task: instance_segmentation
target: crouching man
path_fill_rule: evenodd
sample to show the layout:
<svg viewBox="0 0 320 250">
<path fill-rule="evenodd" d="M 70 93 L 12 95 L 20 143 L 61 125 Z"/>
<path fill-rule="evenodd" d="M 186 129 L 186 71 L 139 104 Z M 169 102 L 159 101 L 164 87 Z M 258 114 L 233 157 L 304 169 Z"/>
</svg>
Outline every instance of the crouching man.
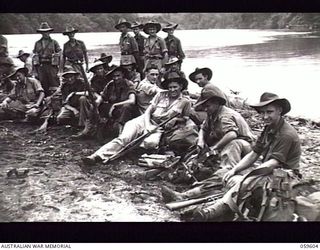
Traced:
<svg viewBox="0 0 320 250">
<path fill-rule="evenodd" d="M 45 94 L 40 82 L 36 79 L 29 77 L 27 77 L 28 73 L 28 69 L 24 67 L 19 67 L 8 77 L 12 78 L 16 78 L 16 82 L 14 83 L 14 87 L 11 92 L 3 101 L 0 106 L 0 119 L 21 119 L 25 118 L 26 120 L 33 121 L 37 119 L 43 109 L 43 101 Z"/>
<path fill-rule="evenodd" d="M 257 110 L 261 116 L 266 126 L 257 141 L 252 151 L 248 154 L 233 168 L 224 175 L 223 180 L 227 187 L 231 187 L 225 195 L 213 205 L 207 208 L 196 211 L 193 218 L 197 221 L 219 221 L 227 212 L 239 212 L 239 204 L 238 199 L 245 191 L 244 187 L 254 186 L 255 187 L 262 187 L 276 175 L 280 170 L 284 170 L 292 180 L 298 181 L 301 176 L 298 172 L 301 152 L 301 148 L 299 136 L 294 128 L 284 120 L 283 116 L 290 111 L 291 107 L 289 101 L 284 98 L 280 98 L 276 95 L 271 93 L 263 93 L 259 103 L 251 106 Z M 241 172 L 251 167 L 257 160 L 262 155 L 262 163 L 245 177 L 241 176 Z M 284 213 L 282 217 L 275 217 L 271 214 L 276 210 L 269 211 L 269 220 L 288 220 L 288 213 Z M 268 220 L 263 216 L 267 214 L 260 209 L 259 220 Z M 289 186 L 285 189 L 290 190 Z M 292 186 L 292 181 L 289 185 Z"/>
<path fill-rule="evenodd" d="M 162 193 L 165 200 L 180 200 L 195 197 L 206 193 L 212 191 L 212 186 L 217 180 L 216 176 L 221 180 L 225 173 L 234 168 L 241 158 L 251 151 L 251 143 L 254 139 L 254 137 L 249 126 L 240 113 L 237 112 L 232 109 L 225 106 L 226 100 L 222 92 L 211 89 L 203 91 L 197 103 L 197 106 L 201 106 L 207 112 L 207 117 L 201 126 L 197 144 L 200 153 L 205 147 L 210 151 L 208 152 L 218 156 L 221 160 L 220 169 L 214 173 L 212 177 L 201 182 L 204 183 L 199 186 L 182 193 L 176 192 L 164 186 L 162 190 Z"/>
<path fill-rule="evenodd" d="M 154 98 L 144 114 L 126 123 L 122 132 L 119 137 L 106 144 L 93 154 L 83 159 L 84 164 L 89 165 L 93 165 L 98 162 L 108 161 L 110 157 L 118 152 L 129 143 L 143 134 L 154 129 L 159 124 L 178 114 L 180 114 L 177 117 L 171 120 L 165 125 L 164 130 L 170 130 L 174 127 L 176 123 L 183 123 L 185 124 L 188 119 L 190 108 L 190 103 L 188 99 L 182 95 L 182 91 L 187 85 L 186 79 L 180 78 L 172 78 L 162 82 L 161 87 L 166 90 L 158 93 Z M 164 129 L 159 129 L 158 131 L 152 134 L 143 141 L 143 146 L 146 148 L 157 148 Z"/>
</svg>

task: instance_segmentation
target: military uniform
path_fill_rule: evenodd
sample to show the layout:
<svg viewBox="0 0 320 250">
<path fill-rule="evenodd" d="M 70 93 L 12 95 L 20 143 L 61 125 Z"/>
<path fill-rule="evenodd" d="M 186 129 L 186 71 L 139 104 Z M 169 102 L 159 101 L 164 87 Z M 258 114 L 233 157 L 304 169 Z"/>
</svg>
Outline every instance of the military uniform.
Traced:
<svg viewBox="0 0 320 250">
<path fill-rule="evenodd" d="M 164 53 L 168 52 L 164 39 L 163 39 L 158 36 L 156 36 L 154 41 L 150 41 L 154 39 L 149 36 L 145 41 L 144 47 L 145 63 L 145 71 L 147 67 L 148 67 L 152 64 L 154 64 L 158 66 L 159 70 L 163 67 L 163 63 L 162 61 L 164 58 Z"/>
<path fill-rule="evenodd" d="M 185 55 L 182 49 L 181 43 L 179 39 L 177 37 L 173 36 L 168 36 L 163 40 L 165 40 L 168 51 L 168 55 L 170 59 L 170 57 L 175 57 L 182 60 L 185 58 Z"/>
<path fill-rule="evenodd" d="M 60 46 L 59 46 L 58 42 L 49 37 L 48 39 L 42 38 L 36 42 L 33 52 L 35 55 L 34 60 L 34 64 L 40 81 L 45 91 L 46 95 L 51 95 L 52 90 L 56 89 L 59 85 L 59 80 L 57 75 L 58 71 L 59 59 L 60 56 L 58 54 L 61 50 Z"/>
<path fill-rule="evenodd" d="M 130 35 L 131 34 L 125 33 L 127 34 L 121 34 L 120 41 L 119 45 L 120 45 L 121 58 L 120 59 L 120 64 L 127 63 L 136 63 L 136 60 L 135 55 L 137 55 L 139 51 L 137 42 L 136 42 L 135 38 Z"/>
</svg>

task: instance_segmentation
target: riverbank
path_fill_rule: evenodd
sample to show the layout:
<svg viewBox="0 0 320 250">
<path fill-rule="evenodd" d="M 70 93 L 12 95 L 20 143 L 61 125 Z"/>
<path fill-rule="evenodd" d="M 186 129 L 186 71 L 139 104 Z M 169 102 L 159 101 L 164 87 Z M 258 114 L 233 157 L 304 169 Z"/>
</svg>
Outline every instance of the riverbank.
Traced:
<svg viewBox="0 0 320 250">
<path fill-rule="evenodd" d="M 1 196 L 0 207 L 0 220 L 8 222 L 15 221 L 23 222 L 30 221 L 137 221 L 180 221 L 179 214 L 168 210 L 162 200 L 160 189 L 163 184 L 169 184 L 161 180 L 153 181 L 147 181 L 144 177 L 145 169 L 136 165 L 137 155 L 133 153 L 107 166 L 100 165 L 94 172 L 90 173 L 82 171 L 79 163 L 82 156 L 90 154 L 102 145 L 94 140 L 82 141 L 71 140 L 70 136 L 76 133 L 77 129 L 67 126 L 50 126 L 46 134 L 34 134 L 30 133 L 37 127 L 29 124 L 8 122 L 3 121 L 0 125 L 0 146 L 1 150 L 0 187 Z M 286 119 L 296 128 L 301 139 L 302 145 L 301 172 L 306 180 L 320 180 L 320 125 L 308 119 L 288 117 Z M 245 118 L 256 133 L 262 129 L 257 113 L 239 106 L 237 109 Z M 28 173 L 20 178 L 6 176 L 11 169 L 17 169 L 20 174 L 26 169 Z"/>
</svg>

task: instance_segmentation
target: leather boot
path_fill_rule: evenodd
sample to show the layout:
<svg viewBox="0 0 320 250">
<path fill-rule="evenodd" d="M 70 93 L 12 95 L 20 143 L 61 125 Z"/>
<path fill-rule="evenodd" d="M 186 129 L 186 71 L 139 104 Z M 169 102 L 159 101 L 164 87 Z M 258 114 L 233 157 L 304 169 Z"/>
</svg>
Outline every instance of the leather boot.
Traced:
<svg viewBox="0 0 320 250">
<path fill-rule="evenodd" d="M 101 157 L 97 156 L 98 155 L 94 156 L 95 155 L 91 156 L 85 157 L 81 159 L 84 165 L 89 166 L 93 166 L 97 163 L 102 162 L 102 161 Z"/>
<path fill-rule="evenodd" d="M 198 209 L 194 212 L 192 221 L 196 221 L 200 222 L 205 221 L 227 221 L 231 220 L 233 213 L 229 206 L 228 205 L 224 203 L 222 199 L 219 199 L 218 201 L 211 206 L 203 209 Z"/>
<path fill-rule="evenodd" d="M 86 138 L 94 136 L 96 131 L 95 126 L 95 124 L 91 121 L 88 119 L 86 120 L 85 121 L 85 126 L 83 130 L 79 133 L 71 137 L 76 138 Z"/>
</svg>

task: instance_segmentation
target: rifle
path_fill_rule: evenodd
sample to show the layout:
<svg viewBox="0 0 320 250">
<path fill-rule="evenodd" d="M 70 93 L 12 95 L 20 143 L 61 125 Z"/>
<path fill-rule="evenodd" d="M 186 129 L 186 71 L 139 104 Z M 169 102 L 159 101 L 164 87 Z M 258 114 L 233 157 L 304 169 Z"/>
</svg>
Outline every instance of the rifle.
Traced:
<svg viewBox="0 0 320 250">
<path fill-rule="evenodd" d="M 113 155 L 108 159 L 103 162 L 105 164 L 116 159 L 117 159 L 126 153 L 130 150 L 134 149 L 136 147 L 146 138 L 152 134 L 157 131 L 157 129 L 161 127 L 173 119 L 177 117 L 181 113 L 176 113 L 176 114 L 166 120 L 155 127 L 155 128 L 148 132 L 142 135 L 129 143 L 119 151 Z"/>
<path fill-rule="evenodd" d="M 93 107 L 94 121 L 98 122 L 99 124 L 100 118 L 99 112 L 97 104 L 95 100 L 95 97 L 92 90 L 82 64 L 80 63 L 77 64 L 79 65 L 81 70 L 81 75 L 82 73 L 85 82 L 85 86 L 88 92 L 88 97 L 90 102 L 92 103 Z"/>
<path fill-rule="evenodd" d="M 219 192 L 219 193 L 205 197 L 200 198 L 188 199 L 190 200 L 177 201 L 171 202 L 166 204 L 166 207 L 172 211 L 175 210 L 184 208 L 188 206 L 193 205 L 209 202 L 218 200 L 218 199 L 222 198 L 225 192 Z"/>
</svg>

